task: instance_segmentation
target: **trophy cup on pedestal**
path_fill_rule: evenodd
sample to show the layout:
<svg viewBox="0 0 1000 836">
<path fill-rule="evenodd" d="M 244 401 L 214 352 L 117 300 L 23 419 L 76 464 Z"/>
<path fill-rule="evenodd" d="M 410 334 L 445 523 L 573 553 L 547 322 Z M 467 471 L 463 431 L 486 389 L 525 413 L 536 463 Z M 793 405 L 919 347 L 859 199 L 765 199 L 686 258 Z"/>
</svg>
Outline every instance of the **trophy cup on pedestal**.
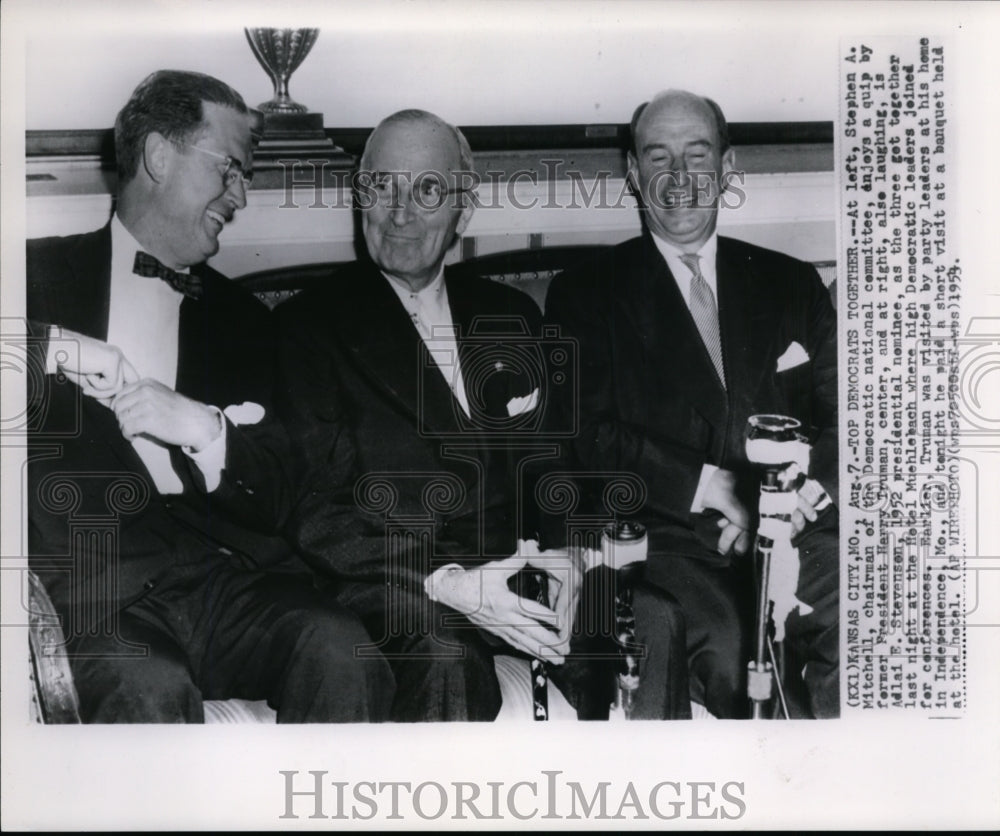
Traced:
<svg viewBox="0 0 1000 836">
<path fill-rule="evenodd" d="M 288 29 L 262 28 L 245 28 L 245 33 L 253 53 L 273 82 L 274 97 L 258 106 L 262 117 L 262 130 L 254 151 L 256 168 L 276 168 L 280 159 L 313 160 L 339 168 L 349 168 L 353 163 L 353 157 L 334 144 L 324 131 L 323 114 L 312 112 L 304 105 L 293 100 L 288 89 L 289 79 L 309 53 L 319 33 L 318 28 Z"/>
</svg>

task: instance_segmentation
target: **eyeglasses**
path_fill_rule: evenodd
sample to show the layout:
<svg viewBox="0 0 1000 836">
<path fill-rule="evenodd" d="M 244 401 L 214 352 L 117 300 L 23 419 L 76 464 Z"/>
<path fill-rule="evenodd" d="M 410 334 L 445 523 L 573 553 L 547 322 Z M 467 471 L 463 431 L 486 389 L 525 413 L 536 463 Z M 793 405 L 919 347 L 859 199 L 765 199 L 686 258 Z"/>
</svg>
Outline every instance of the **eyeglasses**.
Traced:
<svg viewBox="0 0 1000 836">
<path fill-rule="evenodd" d="M 234 157 L 209 150 L 196 145 L 179 141 L 175 143 L 225 161 L 225 166 L 222 172 L 223 183 L 227 189 L 232 187 L 237 179 L 241 179 L 245 190 L 249 189 L 253 180 L 253 170 L 246 171 L 242 162 Z"/>
<path fill-rule="evenodd" d="M 358 181 L 362 192 L 361 201 L 363 208 L 370 208 L 372 197 L 378 204 L 395 208 L 400 205 L 399 199 L 400 183 L 411 179 L 409 172 L 359 172 Z M 450 188 L 431 172 L 424 172 L 414 177 L 410 192 L 410 199 L 419 209 L 431 212 L 439 210 L 445 203 L 449 195 L 475 191 L 474 187 Z M 366 201 L 364 194 L 370 195 Z"/>
</svg>

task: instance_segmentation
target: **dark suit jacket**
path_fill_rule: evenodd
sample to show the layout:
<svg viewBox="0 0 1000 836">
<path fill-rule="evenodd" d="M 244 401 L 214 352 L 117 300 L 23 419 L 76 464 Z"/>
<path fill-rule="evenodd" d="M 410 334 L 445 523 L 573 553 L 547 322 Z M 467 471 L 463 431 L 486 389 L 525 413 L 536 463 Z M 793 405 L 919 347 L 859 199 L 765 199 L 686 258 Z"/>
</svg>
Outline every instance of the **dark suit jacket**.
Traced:
<svg viewBox="0 0 1000 836">
<path fill-rule="evenodd" d="M 235 426 L 227 420 L 227 451 L 221 485 L 210 495 L 205 494 L 200 471 L 178 448 L 171 451 L 174 467 L 186 487 L 181 495 L 161 497 L 135 449 L 122 436 L 112 410 L 83 395 L 76 385 L 52 375 L 35 377 L 28 390 L 34 426 L 29 429 L 29 561 L 42 578 L 57 607 L 66 614 L 70 600 L 103 614 L 131 603 L 161 582 L 167 570 L 203 572 L 207 560 L 220 559 L 251 566 L 288 553 L 281 540 L 264 535 L 277 530 L 290 504 L 290 486 L 284 475 L 288 440 L 278 421 L 268 418 L 256 425 Z M 265 306 L 212 269 L 202 266 L 196 270 L 204 279 L 204 294 L 198 301 L 186 297 L 181 304 L 176 392 L 223 409 L 232 404 L 256 402 L 272 415 L 273 357 L 270 316 Z M 107 337 L 110 283 L 111 235 L 109 226 L 88 234 L 27 242 L 27 311 L 38 360 L 43 366 L 48 322 L 104 341 Z M 81 546 L 78 528 L 102 531 L 113 530 Z M 117 550 L 119 557 L 112 572 L 97 553 Z"/>
<path fill-rule="evenodd" d="M 836 321 L 828 293 L 812 265 L 769 250 L 724 237 L 718 238 L 717 265 L 719 314 L 727 389 L 720 385 L 685 301 L 649 234 L 618 245 L 587 268 L 555 278 L 547 296 L 546 321 L 558 325 L 564 335 L 580 341 L 580 403 L 562 403 L 562 410 L 578 410 L 581 430 L 573 443 L 574 464 L 588 469 L 633 471 L 644 480 L 648 493 L 645 508 L 637 514 L 650 526 L 650 549 L 727 562 L 714 551 L 719 532 L 712 514 L 692 515 L 690 509 L 704 463 L 713 464 L 737 472 L 739 494 L 749 510 L 756 510 L 760 476 L 745 458 L 746 419 L 754 413 L 783 413 L 800 419 L 813 444 L 810 472 L 837 498 L 837 452 Z M 776 362 L 794 340 L 805 349 L 810 361 L 778 374 Z"/>
<path fill-rule="evenodd" d="M 288 532 L 307 558 L 322 572 L 356 580 L 386 582 L 386 525 L 426 534 L 423 544 L 395 541 L 402 563 L 393 570 L 401 586 L 420 583 L 432 567 L 415 559 L 418 551 L 446 561 L 477 563 L 514 553 L 517 537 L 514 456 L 508 442 L 531 429 L 508 418 L 507 403 L 514 397 L 527 395 L 540 383 L 539 362 L 529 360 L 541 318 L 535 303 L 522 292 L 485 279 L 445 276 L 450 307 L 459 335 L 459 355 L 472 418 L 466 418 L 392 288 L 373 264 L 359 263 L 333 276 L 328 287 L 306 291 L 276 309 L 280 360 L 279 402 L 303 454 L 304 491 Z"/>
</svg>

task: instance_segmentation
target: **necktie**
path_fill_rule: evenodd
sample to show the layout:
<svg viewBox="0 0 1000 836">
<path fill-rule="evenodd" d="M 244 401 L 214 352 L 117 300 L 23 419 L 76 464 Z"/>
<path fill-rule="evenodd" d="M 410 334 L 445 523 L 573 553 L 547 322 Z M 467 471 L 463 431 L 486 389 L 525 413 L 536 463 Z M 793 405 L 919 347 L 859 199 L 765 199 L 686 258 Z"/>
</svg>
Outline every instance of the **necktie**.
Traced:
<svg viewBox="0 0 1000 836">
<path fill-rule="evenodd" d="M 188 273 L 181 273 L 165 266 L 156 258 L 142 251 L 137 251 L 133 268 L 135 274 L 145 277 L 155 277 L 164 280 L 175 290 L 191 298 L 196 299 L 200 298 L 203 291 L 201 278 Z"/>
<path fill-rule="evenodd" d="M 720 380 L 725 389 L 726 383 L 723 364 L 721 340 L 716 303 L 712 290 L 704 278 L 699 265 L 700 257 L 696 254 L 682 254 L 679 259 L 693 272 L 690 288 L 690 311 Z"/>
</svg>

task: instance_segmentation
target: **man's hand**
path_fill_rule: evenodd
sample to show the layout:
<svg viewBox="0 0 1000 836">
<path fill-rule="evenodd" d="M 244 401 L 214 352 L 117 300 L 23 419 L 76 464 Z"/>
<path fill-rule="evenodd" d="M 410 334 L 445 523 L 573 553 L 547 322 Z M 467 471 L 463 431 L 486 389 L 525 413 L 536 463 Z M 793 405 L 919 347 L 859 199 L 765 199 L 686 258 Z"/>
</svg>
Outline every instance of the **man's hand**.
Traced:
<svg viewBox="0 0 1000 836">
<path fill-rule="evenodd" d="M 187 447 L 198 453 L 221 434 L 221 429 L 216 412 L 206 405 L 188 398 L 170 389 L 158 381 L 148 378 L 125 386 L 112 402 L 111 407 L 115 413 L 124 437 L 129 441 L 137 436 L 145 436 L 165 444 Z"/>
<path fill-rule="evenodd" d="M 568 644 L 572 630 L 584 576 L 588 570 L 589 559 L 588 550 L 573 548 L 555 558 L 552 552 L 543 553 L 545 571 L 548 578 L 548 590 L 551 607 L 558 617 L 557 628 L 562 641 Z M 593 552 L 598 560 L 601 552 Z"/>
<path fill-rule="evenodd" d="M 515 555 L 503 560 L 490 562 L 479 567 L 464 569 L 454 569 L 435 577 L 431 598 L 467 616 L 472 623 L 501 638 L 513 647 L 550 663 L 561 664 L 564 660 L 568 645 L 561 631 L 550 630 L 546 624 L 558 630 L 560 618 L 556 611 L 516 595 L 508 588 L 508 579 L 527 564 L 528 557 Z"/>
<path fill-rule="evenodd" d="M 73 341 L 78 347 L 77 352 L 65 351 L 56 340 L 50 339 L 49 352 L 52 364 L 72 382 L 78 385 L 85 395 L 96 398 L 106 404 L 109 399 L 117 395 L 125 385 L 137 382 L 140 376 L 119 349 L 102 341 L 62 328 L 58 340 Z"/>
<path fill-rule="evenodd" d="M 812 480 L 807 479 L 805 483 L 798 491 L 797 508 L 792 514 L 791 520 L 793 537 L 797 535 L 805 528 L 808 523 L 816 521 L 818 514 L 816 507 L 821 503 L 828 500 L 828 496 L 820 484 Z"/>
<path fill-rule="evenodd" d="M 726 555 L 733 548 L 737 554 L 745 554 L 750 546 L 749 524 L 749 514 L 747 510 L 735 495 L 736 476 L 732 472 L 719 468 L 712 476 L 707 485 L 702 500 L 703 507 L 713 509 L 721 513 L 725 519 L 719 521 L 719 525 L 722 530 L 717 548 L 720 554 Z"/>
</svg>

